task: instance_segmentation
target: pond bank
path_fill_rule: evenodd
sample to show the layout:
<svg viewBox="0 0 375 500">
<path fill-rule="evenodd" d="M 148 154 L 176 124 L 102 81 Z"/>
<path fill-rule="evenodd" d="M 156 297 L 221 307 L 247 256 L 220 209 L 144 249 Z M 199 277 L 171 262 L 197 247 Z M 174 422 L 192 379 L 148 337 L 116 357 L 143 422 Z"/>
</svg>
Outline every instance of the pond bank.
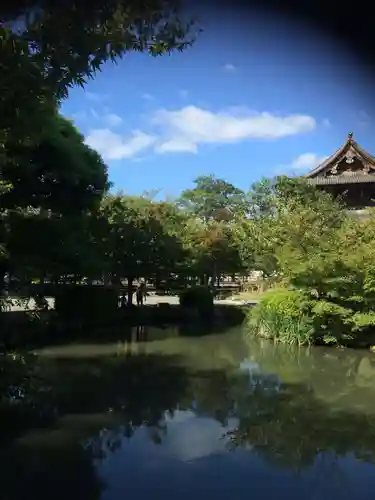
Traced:
<svg viewBox="0 0 375 500">
<path fill-rule="evenodd" d="M 53 310 L 36 313 L 21 311 L 12 311 L 1 315 L 0 343 L 8 350 L 49 343 L 59 342 L 67 337 L 72 338 L 85 336 L 94 338 L 105 337 L 115 332 L 115 335 L 128 327 L 141 326 L 186 325 L 195 328 L 213 328 L 219 331 L 228 327 L 243 324 L 245 317 L 245 306 L 228 302 L 224 303 L 215 303 L 212 314 L 205 317 L 200 316 L 196 311 L 167 303 L 137 307 L 119 309 L 115 315 L 90 318 L 64 318 L 60 316 Z"/>
<path fill-rule="evenodd" d="M 247 312 L 247 320 L 249 335 L 271 340 L 281 344 L 302 346 L 319 345 L 338 347 L 363 348 L 372 349 L 375 343 L 375 313 L 371 311 L 367 312 L 359 312 L 353 304 L 341 304 L 325 297 L 318 297 L 307 290 L 288 288 L 279 288 L 267 292 L 259 303 L 253 308 Z"/>
</svg>

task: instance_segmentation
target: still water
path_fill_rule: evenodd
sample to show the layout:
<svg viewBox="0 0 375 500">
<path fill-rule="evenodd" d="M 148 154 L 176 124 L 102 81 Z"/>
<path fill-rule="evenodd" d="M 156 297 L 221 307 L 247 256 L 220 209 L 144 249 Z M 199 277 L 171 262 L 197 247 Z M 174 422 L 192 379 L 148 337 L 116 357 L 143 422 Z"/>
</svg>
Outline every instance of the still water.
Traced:
<svg viewBox="0 0 375 500">
<path fill-rule="evenodd" d="M 9 401 L 1 405 L 0 499 L 97 499 L 106 500 L 163 498 L 168 499 L 292 499 L 374 499 L 375 493 L 375 356 L 368 352 L 317 348 L 300 350 L 265 342 L 245 340 L 241 329 L 201 336 L 183 335 L 176 329 L 163 330 L 151 328 L 131 332 L 129 337 L 108 343 L 80 343 L 43 349 L 29 359 L 8 362 L 0 384 Z"/>
</svg>

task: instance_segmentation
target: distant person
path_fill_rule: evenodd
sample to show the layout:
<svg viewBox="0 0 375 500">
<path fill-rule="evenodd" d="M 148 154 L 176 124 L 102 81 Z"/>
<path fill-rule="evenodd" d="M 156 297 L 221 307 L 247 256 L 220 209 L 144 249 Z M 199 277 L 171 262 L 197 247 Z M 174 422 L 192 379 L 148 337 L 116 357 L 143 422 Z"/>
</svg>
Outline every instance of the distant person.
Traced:
<svg viewBox="0 0 375 500">
<path fill-rule="evenodd" d="M 123 309 L 127 306 L 127 298 L 124 292 L 123 293 L 120 298 L 120 308 Z"/>
<path fill-rule="evenodd" d="M 137 288 L 136 293 L 137 306 L 143 306 L 147 294 L 147 290 L 145 282 L 140 282 Z"/>
<path fill-rule="evenodd" d="M 37 309 L 42 310 L 47 310 L 49 309 L 49 305 L 47 300 L 42 292 L 38 292 L 34 297 L 34 301 Z"/>
</svg>

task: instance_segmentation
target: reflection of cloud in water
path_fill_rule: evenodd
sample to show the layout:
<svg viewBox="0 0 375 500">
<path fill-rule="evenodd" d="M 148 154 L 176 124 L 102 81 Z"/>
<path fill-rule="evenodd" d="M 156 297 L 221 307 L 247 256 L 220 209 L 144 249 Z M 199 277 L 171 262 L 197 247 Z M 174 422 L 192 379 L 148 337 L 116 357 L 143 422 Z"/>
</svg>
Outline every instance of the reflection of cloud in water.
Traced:
<svg viewBox="0 0 375 500">
<path fill-rule="evenodd" d="M 255 371 L 259 371 L 260 369 L 259 364 L 255 362 L 253 362 L 247 359 L 244 359 L 240 364 L 240 369 L 244 371 L 248 371 L 250 372 Z"/>
<path fill-rule="evenodd" d="M 167 434 L 164 443 L 162 454 L 183 461 L 190 461 L 226 451 L 226 440 L 224 437 L 229 430 L 234 430 L 238 424 L 238 420 L 234 418 L 228 420 L 228 425 L 224 427 L 218 422 L 210 418 L 196 416 L 192 411 L 176 411 L 173 419 L 167 416 L 166 421 L 168 427 Z"/>
</svg>

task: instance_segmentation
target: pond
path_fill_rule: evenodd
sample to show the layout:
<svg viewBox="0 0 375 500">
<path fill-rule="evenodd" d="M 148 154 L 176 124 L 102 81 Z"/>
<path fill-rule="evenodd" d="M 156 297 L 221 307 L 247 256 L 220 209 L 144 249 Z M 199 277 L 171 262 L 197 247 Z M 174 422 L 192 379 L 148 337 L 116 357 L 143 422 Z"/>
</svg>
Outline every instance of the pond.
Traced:
<svg viewBox="0 0 375 500">
<path fill-rule="evenodd" d="M 296 349 L 263 341 L 247 341 L 240 328 L 207 335 L 183 335 L 176 329 L 137 328 L 116 342 L 77 343 L 41 349 L 35 357 L 7 361 L 1 381 L 2 392 L 8 394 L 8 404 L 2 403 L 0 461 L 2 499 L 64 499 L 68 498 L 109 500 L 162 498 L 166 499 L 280 499 L 373 499 L 375 487 L 375 356 L 368 352 L 322 348 Z"/>
</svg>

